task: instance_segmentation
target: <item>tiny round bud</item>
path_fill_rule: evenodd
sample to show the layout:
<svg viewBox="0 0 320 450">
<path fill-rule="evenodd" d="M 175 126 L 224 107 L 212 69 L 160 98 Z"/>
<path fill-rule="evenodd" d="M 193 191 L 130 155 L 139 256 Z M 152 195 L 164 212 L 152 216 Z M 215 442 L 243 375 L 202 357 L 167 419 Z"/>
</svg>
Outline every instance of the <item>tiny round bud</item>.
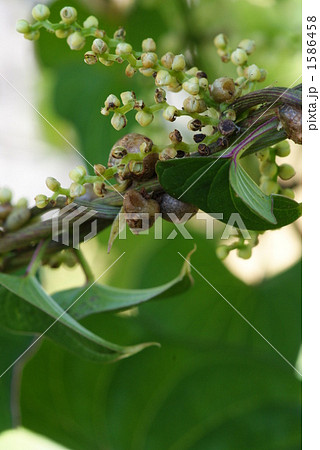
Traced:
<svg viewBox="0 0 320 450">
<path fill-rule="evenodd" d="M 279 188 L 279 186 L 277 182 L 270 180 L 266 180 L 262 182 L 260 186 L 261 190 L 267 195 L 275 194 L 278 192 Z"/>
<path fill-rule="evenodd" d="M 119 29 L 115 31 L 113 37 L 115 38 L 113 39 L 120 40 L 124 40 L 126 36 L 126 31 L 123 27 L 119 27 Z"/>
<path fill-rule="evenodd" d="M 143 68 L 139 68 L 139 72 L 143 75 L 147 77 L 152 77 L 154 74 L 155 73 L 153 68 L 147 68 L 141 67 Z"/>
<path fill-rule="evenodd" d="M 167 87 L 168 90 L 172 92 L 180 92 L 182 90 L 182 86 L 178 80 L 174 77 L 172 77 L 172 81 Z"/>
<path fill-rule="evenodd" d="M 36 206 L 41 209 L 47 206 L 49 202 L 49 200 L 46 195 L 40 194 L 35 197 Z"/>
<path fill-rule="evenodd" d="M 198 119 L 193 119 L 195 120 L 190 120 L 187 125 L 187 128 L 191 131 L 201 131 L 202 127 L 204 126 L 200 120 Z"/>
<path fill-rule="evenodd" d="M 23 34 L 28 33 L 30 29 L 30 25 L 26 20 L 22 19 L 21 19 L 16 22 L 16 31 Z"/>
<path fill-rule="evenodd" d="M 156 53 L 150 52 L 146 52 L 148 53 L 143 53 L 141 56 L 141 60 L 144 67 L 145 68 L 151 68 L 157 63 L 158 57 Z"/>
<path fill-rule="evenodd" d="M 267 71 L 265 69 L 261 68 L 259 69 L 260 71 L 260 77 L 259 82 L 263 82 L 266 78 L 267 74 Z"/>
<path fill-rule="evenodd" d="M 186 74 L 193 76 L 196 76 L 199 70 L 198 67 L 195 66 L 186 71 Z"/>
<path fill-rule="evenodd" d="M 247 82 L 247 79 L 245 77 L 241 76 L 242 77 L 238 77 L 235 81 L 235 83 L 237 86 L 241 86 L 243 83 Z M 239 65 L 238 67 L 240 67 Z"/>
<path fill-rule="evenodd" d="M 236 113 L 233 109 L 229 109 L 224 112 L 224 116 L 225 118 L 234 122 L 236 119 Z"/>
<path fill-rule="evenodd" d="M 215 80 L 213 84 L 211 85 L 210 90 L 211 95 L 216 102 L 220 103 L 229 101 L 233 100 L 233 99 L 235 95 L 235 86 L 234 82 L 232 78 L 223 77 Z"/>
<path fill-rule="evenodd" d="M 69 174 L 70 179 L 76 183 L 81 181 L 82 179 L 86 174 L 87 173 L 85 167 L 81 165 L 78 166 L 70 171 Z"/>
<path fill-rule="evenodd" d="M 230 61 L 230 55 L 226 50 L 218 49 L 217 52 L 221 59 L 223 63 L 226 63 Z"/>
<path fill-rule="evenodd" d="M 61 29 L 59 29 L 55 31 L 55 36 L 60 39 L 67 38 L 69 34 L 69 30 Z"/>
<path fill-rule="evenodd" d="M 89 65 L 92 65 L 97 63 L 98 59 L 97 55 L 92 51 L 89 51 L 85 53 L 84 58 L 84 62 Z"/>
<path fill-rule="evenodd" d="M 48 188 L 49 189 L 54 192 L 58 191 L 61 185 L 59 181 L 52 177 L 47 177 L 46 180 L 46 184 Z"/>
<path fill-rule="evenodd" d="M 245 68 L 244 72 L 244 76 L 250 81 L 259 81 L 261 76 L 261 74 L 260 70 L 257 65 L 253 64 Z"/>
<path fill-rule="evenodd" d="M 296 173 L 294 169 L 291 165 L 287 164 L 283 164 L 279 166 L 279 170 L 278 174 L 280 178 L 284 180 L 288 180 L 292 178 L 295 174 Z"/>
<path fill-rule="evenodd" d="M 157 88 L 155 91 L 155 93 L 154 98 L 156 103 L 161 103 L 166 102 L 166 92 L 165 90 L 161 88 Z"/>
<path fill-rule="evenodd" d="M 129 44 L 124 42 L 122 42 L 118 44 L 117 45 L 115 53 L 118 55 L 129 54 L 132 52 L 132 46 Z"/>
<path fill-rule="evenodd" d="M 39 30 L 35 30 L 24 34 L 24 38 L 28 40 L 35 41 L 39 39 L 40 37 L 40 32 Z"/>
<path fill-rule="evenodd" d="M 153 114 L 145 112 L 146 111 L 141 110 L 139 111 L 138 111 L 135 117 L 136 121 L 143 127 L 147 126 L 152 122 L 154 117 Z"/>
<path fill-rule="evenodd" d="M 93 52 L 99 54 L 103 54 L 107 52 L 108 51 L 108 47 L 106 43 L 101 39 L 95 39 L 92 44 L 92 46 L 91 48 Z"/>
<path fill-rule="evenodd" d="M 228 43 L 228 39 L 226 35 L 222 33 L 221 33 L 215 37 L 213 42 L 217 49 L 224 49 L 227 47 Z"/>
<path fill-rule="evenodd" d="M 207 78 L 203 77 L 199 79 L 199 87 L 202 89 L 207 90 L 209 86 L 209 83 Z"/>
<path fill-rule="evenodd" d="M 32 10 L 32 15 L 34 19 L 38 21 L 42 21 L 48 19 L 50 15 L 50 9 L 45 5 L 41 4 L 37 4 Z"/>
<path fill-rule="evenodd" d="M 245 259 L 249 259 L 252 255 L 252 248 L 248 245 L 243 247 L 238 248 L 237 253 L 240 258 Z"/>
<path fill-rule="evenodd" d="M 177 108 L 173 106 L 168 106 L 163 112 L 163 117 L 167 120 L 171 122 L 175 121 L 175 120 L 177 116 L 177 112 L 178 112 Z"/>
<path fill-rule="evenodd" d="M 288 142 L 287 141 L 283 141 L 279 143 L 274 147 L 276 150 L 276 155 L 280 157 L 287 157 L 290 153 L 290 146 Z"/>
<path fill-rule="evenodd" d="M 24 207 L 22 208 L 27 208 L 28 206 L 28 200 L 26 198 L 22 197 L 23 198 L 20 198 L 17 202 L 15 206 L 19 208 Z"/>
<path fill-rule="evenodd" d="M 199 92 L 199 79 L 196 77 L 192 77 L 187 81 L 182 84 L 183 89 L 187 92 L 192 95 L 197 95 Z"/>
<path fill-rule="evenodd" d="M 127 120 L 125 115 L 121 114 L 116 112 L 117 113 L 114 113 L 112 118 L 111 121 L 111 125 L 118 131 L 119 131 L 125 127 L 127 123 Z"/>
<path fill-rule="evenodd" d="M 73 7 L 65 7 L 61 9 L 60 14 L 62 21 L 66 24 L 70 24 L 74 23 L 77 19 L 77 10 Z"/>
<path fill-rule="evenodd" d="M 254 41 L 249 39 L 244 39 L 239 43 L 238 47 L 244 50 L 247 54 L 248 55 L 252 54 L 255 51 L 256 45 Z"/>
<path fill-rule="evenodd" d="M 110 61 L 107 59 L 108 55 L 108 54 L 103 55 L 105 56 L 100 56 L 99 58 L 99 62 L 108 67 L 112 66 L 114 63 L 114 61 Z"/>
<path fill-rule="evenodd" d="M 269 178 L 272 178 L 277 174 L 278 170 L 278 166 L 273 162 L 266 160 L 267 161 L 263 161 L 260 165 L 260 173 Z"/>
<path fill-rule="evenodd" d="M 5 224 L 5 228 L 9 231 L 14 231 L 22 227 L 29 220 L 31 216 L 31 212 L 28 208 L 24 207 L 20 207 L 18 208 L 14 208 L 7 218 Z"/>
<path fill-rule="evenodd" d="M 164 161 L 175 158 L 177 154 L 177 152 L 174 148 L 168 147 L 161 151 L 159 155 L 159 159 L 160 161 Z"/>
<path fill-rule="evenodd" d="M 105 189 L 105 184 L 102 182 L 95 182 L 93 185 L 93 190 L 94 194 L 100 197 L 105 195 L 107 191 L 106 187 Z"/>
<path fill-rule="evenodd" d="M 103 30 L 97 30 L 99 29 L 95 30 L 94 35 L 97 38 L 104 38 L 106 34 L 107 33 Z"/>
<path fill-rule="evenodd" d="M 232 134 L 236 131 L 237 127 L 233 121 L 228 119 L 224 119 L 220 121 L 218 125 L 218 129 L 223 136 L 228 136 Z"/>
<path fill-rule="evenodd" d="M 182 136 L 178 129 L 176 129 L 169 133 L 169 138 L 174 144 L 182 142 Z"/>
<path fill-rule="evenodd" d="M 206 144 L 202 143 L 198 145 L 198 153 L 202 156 L 209 156 L 210 154 L 210 149 Z"/>
<path fill-rule="evenodd" d="M 185 58 L 183 54 L 175 55 L 172 63 L 172 70 L 178 71 L 182 71 L 185 69 L 186 65 L 186 63 Z"/>
<path fill-rule="evenodd" d="M 107 98 L 104 104 L 108 111 L 109 110 L 115 109 L 119 107 L 120 107 L 121 104 L 119 99 L 113 94 L 110 94 Z"/>
<path fill-rule="evenodd" d="M 151 38 L 147 38 L 142 41 L 142 48 L 143 52 L 155 52 L 156 50 L 156 45 L 155 41 Z"/>
<path fill-rule="evenodd" d="M 68 36 L 67 41 L 68 44 L 72 51 L 73 50 L 79 50 L 83 48 L 85 44 L 86 41 L 85 38 L 80 32 L 76 31 Z"/>
<path fill-rule="evenodd" d="M 161 59 L 161 63 L 165 68 L 170 69 L 172 68 L 173 61 L 175 57 L 175 56 L 172 52 L 168 52 L 162 56 Z"/>
<path fill-rule="evenodd" d="M 128 64 L 125 70 L 125 73 L 127 77 L 132 78 L 136 72 L 136 68 L 135 70 L 130 64 Z"/>
<path fill-rule="evenodd" d="M 164 70 L 159 70 L 157 73 L 155 81 L 157 86 L 165 86 L 169 85 L 172 81 L 172 77 L 168 71 Z"/>
<path fill-rule="evenodd" d="M 119 146 L 114 147 L 114 145 L 111 150 L 111 156 L 116 159 L 120 159 L 124 158 L 127 154 L 127 149 L 124 147 L 119 145 Z"/>
<path fill-rule="evenodd" d="M 86 190 L 84 186 L 78 183 L 75 182 L 70 185 L 69 194 L 70 192 L 70 197 L 75 198 L 75 197 L 79 197 L 85 194 L 86 192 Z"/>
<path fill-rule="evenodd" d="M 104 165 L 100 164 L 95 164 L 94 167 L 94 171 L 97 176 L 103 176 L 104 172 L 106 171 L 106 167 Z"/>
<path fill-rule="evenodd" d="M 91 15 L 83 22 L 83 27 L 85 28 L 98 27 L 99 23 L 97 18 L 95 16 Z"/>
<path fill-rule="evenodd" d="M 263 149 L 265 150 L 261 150 L 257 152 L 257 156 L 260 161 L 263 162 L 261 161 L 266 161 L 268 160 L 270 156 L 270 152 L 269 149 Z"/>
<path fill-rule="evenodd" d="M 10 202 L 12 198 L 12 194 L 11 190 L 5 187 L 1 188 L 0 189 L 0 203 L 6 203 Z"/>
<path fill-rule="evenodd" d="M 126 105 L 131 102 L 135 102 L 136 98 L 136 96 L 134 92 L 132 91 L 124 91 L 126 92 L 122 92 L 120 95 L 123 105 Z"/>
<path fill-rule="evenodd" d="M 218 259 L 223 260 L 227 257 L 229 253 L 229 249 L 228 246 L 224 245 L 223 245 L 216 247 L 216 254 L 218 258 Z"/>
<path fill-rule="evenodd" d="M 233 64 L 238 65 L 242 65 L 246 62 L 248 57 L 248 56 L 244 49 L 238 48 L 231 54 L 231 60 Z"/>
<path fill-rule="evenodd" d="M 289 188 L 287 188 L 282 190 L 281 189 L 280 194 L 288 197 L 292 199 L 296 198 L 295 197 L 295 194 L 293 190 Z"/>
<path fill-rule="evenodd" d="M 110 109 L 109 111 L 106 107 L 102 107 L 100 111 L 102 115 L 107 116 L 110 114 Z"/>
</svg>

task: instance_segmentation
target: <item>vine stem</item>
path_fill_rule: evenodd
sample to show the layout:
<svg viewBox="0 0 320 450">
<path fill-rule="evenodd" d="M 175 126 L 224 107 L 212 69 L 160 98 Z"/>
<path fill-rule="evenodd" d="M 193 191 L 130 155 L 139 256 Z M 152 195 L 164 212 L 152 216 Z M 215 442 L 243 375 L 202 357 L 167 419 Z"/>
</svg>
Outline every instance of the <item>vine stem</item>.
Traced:
<svg viewBox="0 0 320 450">
<path fill-rule="evenodd" d="M 41 239 L 38 244 L 33 254 L 29 264 L 27 267 L 26 271 L 25 276 L 34 276 L 39 267 L 41 263 L 42 257 L 49 243 L 49 239 L 45 240 Z"/>
<path fill-rule="evenodd" d="M 79 249 L 73 249 L 73 251 L 75 254 L 78 261 L 81 266 L 84 273 L 85 274 L 87 283 L 93 283 L 95 280 L 95 278 L 87 261 L 84 256 L 82 251 Z"/>
</svg>

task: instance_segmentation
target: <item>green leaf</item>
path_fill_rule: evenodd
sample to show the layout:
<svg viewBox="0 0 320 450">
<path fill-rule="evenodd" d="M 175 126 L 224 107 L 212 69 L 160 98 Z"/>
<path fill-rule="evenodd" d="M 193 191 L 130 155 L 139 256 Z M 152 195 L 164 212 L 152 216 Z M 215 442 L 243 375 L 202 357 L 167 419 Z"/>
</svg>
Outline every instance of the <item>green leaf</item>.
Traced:
<svg viewBox="0 0 320 450">
<path fill-rule="evenodd" d="M 243 168 L 238 160 L 236 161 L 232 161 L 230 165 L 230 183 L 235 192 L 244 202 L 248 206 L 257 214 L 272 224 L 276 224 L 277 221 L 272 211 L 273 207 L 272 197 L 264 194 L 256 183 L 251 178 Z"/>
<path fill-rule="evenodd" d="M 89 290 L 85 287 L 70 289 L 53 294 L 53 297 L 65 311 L 75 300 L 81 296 L 81 300 L 77 302 L 68 311 L 71 316 L 77 319 L 81 319 L 89 315 L 104 312 L 114 312 L 119 311 L 137 306 L 150 300 L 158 300 L 175 296 L 188 290 L 191 286 L 193 282 L 190 272 L 190 265 L 185 261 L 179 275 L 172 280 L 156 287 L 143 289 L 123 289 L 99 284 L 95 283 Z M 190 252 L 187 258 L 189 261 Z"/>
<path fill-rule="evenodd" d="M 135 346 L 123 347 L 104 340 L 87 329 L 65 312 L 58 303 L 44 291 L 42 287 L 36 279 L 32 277 L 20 277 L 12 275 L 8 275 L 0 273 L 0 284 L 13 294 L 4 292 L 0 300 L 1 316 L 1 323 L 12 329 L 29 332 L 44 333 L 50 337 L 57 340 L 71 350 L 76 351 L 84 356 L 97 360 L 106 361 L 113 361 L 128 357 L 136 353 L 153 344 L 151 343 L 140 344 Z M 34 308 L 30 307 L 31 304 Z"/>
</svg>

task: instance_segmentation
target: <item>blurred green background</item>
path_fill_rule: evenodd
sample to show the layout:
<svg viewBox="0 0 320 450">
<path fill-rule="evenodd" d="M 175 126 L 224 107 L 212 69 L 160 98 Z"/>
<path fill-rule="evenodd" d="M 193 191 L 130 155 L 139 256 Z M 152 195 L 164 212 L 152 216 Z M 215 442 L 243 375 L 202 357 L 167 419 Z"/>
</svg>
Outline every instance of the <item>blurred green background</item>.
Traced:
<svg viewBox="0 0 320 450">
<path fill-rule="evenodd" d="M 129 359 L 110 365 L 87 362 L 44 339 L 29 360 L 16 369 L 11 387 L 16 404 L 5 395 L 2 402 L 16 411 L 14 423 L 46 436 L 72 450 L 295 450 L 301 448 L 301 383 L 298 374 L 195 272 L 195 285 L 186 294 L 145 305 L 128 315 L 98 315 L 83 320 L 86 326 L 102 336 L 121 344 L 132 344 L 144 341 L 160 341 L 161 348 L 152 347 Z M 268 71 L 268 78 L 262 85 L 289 86 L 301 73 L 301 3 L 296 0 L 157 1 L 153 0 L 129 1 L 68 1 L 68 5 L 75 6 L 82 19 L 93 13 L 111 36 L 120 24 L 127 29 L 127 40 L 139 49 L 143 38 L 152 37 L 156 40 L 160 54 L 168 50 L 179 53 L 187 51 L 195 65 L 208 73 L 210 79 L 225 75 L 234 76 L 234 68 L 221 62 L 214 49 L 211 39 L 220 32 L 227 34 L 234 48 L 244 38 L 254 39 L 258 47 L 251 60 Z M 109 256 L 105 254 L 108 231 L 103 232 L 96 240 L 83 246 L 88 258 L 95 261 L 94 272 L 98 275 L 125 250 L 124 260 L 109 271 L 104 281 L 113 285 L 134 288 L 157 285 L 172 278 L 178 273 L 183 262 L 178 252 L 186 255 L 196 241 L 198 249 L 191 259 L 194 265 L 294 366 L 298 358 L 301 340 L 300 263 L 292 264 L 289 269 L 272 277 L 248 285 L 233 275 L 229 269 L 215 257 L 215 241 L 205 241 L 204 229 L 190 225 L 195 241 L 185 241 L 180 235 L 174 240 L 155 241 L 152 236 L 131 236 L 125 241 L 118 241 Z M 132 115 L 126 129 L 119 133 L 112 128 L 109 119 L 99 114 L 107 94 L 133 90 L 147 100 L 153 96 L 153 81 L 139 76 L 129 80 L 124 74 L 124 66 L 105 67 L 99 64 L 92 67 L 84 64 L 82 54 L 90 47 L 89 42 L 82 52 L 71 52 L 64 41 L 43 32 L 35 48 L 41 74 L 39 109 L 46 118 L 73 143 L 90 162 L 106 164 L 109 150 L 119 137 L 131 131 L 141 132 Z M 77 271 L 44 273 L 44 282 L 49 290 L 63 288 L 65 282 L 79 284 L 83 280 Z M 8 335 L 2 338 L 8 349 L 1 363 L 4 367 L 28 345 L 30 339 Z M 42 122 L 43 139 L 54 144 L 62 161 L 64 152 L 73 152 L 49 126 Z M 159 117 L 147 133 L 155 140 L 166 140 L 168 132 Z M 52 4 L 52 20 L 57 22 L 60 9 L 67 3 L 60 0 Z M 7 429 L 12 421 L 7 413 L 0 421 L 1 429 Z M 168 236 L 173 226 L 165 223 L 163 235 Z M 11 385 L 7 379 L 7 393 Z"/>
</svg>

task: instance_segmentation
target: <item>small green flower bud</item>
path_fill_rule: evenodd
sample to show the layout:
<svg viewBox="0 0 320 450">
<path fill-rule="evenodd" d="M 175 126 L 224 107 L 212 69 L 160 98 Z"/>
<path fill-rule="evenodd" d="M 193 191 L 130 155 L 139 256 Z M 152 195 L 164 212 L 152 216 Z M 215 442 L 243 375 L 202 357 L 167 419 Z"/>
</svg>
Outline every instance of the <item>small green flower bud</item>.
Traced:
<svg viewBox="0 0 320 450">
<path fill-rule="evenodd" d="M 75 254 L 71 251 L 66 250 L 63 254 L 63 262 L 67 267 L 71 268 L 75 266 L 78 262 L 78 260 Z"/>
<path fill-rule="evenodd" d="M 231 60 L 233 64 L 238 65 L 242 65 L 246 62 L 248 57 L 248 56 L 244 49 L 238 48 L 231 54 Z"/>
<path fill-rule="evenodd" d="M 66 24 L 70 24 L 74 23 L 77 19 L 77 10 L 73 7 L 65 7 L 61 9 L 60 14 L 62 21 Z"/>
<path fill-rule="evenodd" d="M 69 194 L 70 192 L 70 197 L 75 198 L 75 197 L 79 197 L 85 194 L 86 192 L 86 190 L 84 186 L 78 183 L 75 182 L 71 184 L 70 187 Z"/>
<path fill-rule="evenodd" d="M 55 31 L 55 36 L 60 39 L 67 38 L 69 34 L 69 30 L 59 29 Z"/>
<path fill-rule="evenodd" d="M 223 260 L 227 257 L 229 253 L 229 249 L 228 246 L 224 245 L 223 245 L 216 247 L 216 254 L 218 258 L 218 259 Z"/>
<path fill-rule="evenodd" d="M 155 52 L 156 50 L 156 45 L 155 41 L 151 38 L 148 38 L 142 41 L 142 48 L 143 52 Z"/>
<path fill-rule="evenodd" d="M 208 79 L 203 77 L 201 78 L 199 78 L 199 87 L 202 89 L 207 90 L 209 86 Z"/>
<path fill-rule="evenodd" d="M 93 191 L 95 195 L 100 196 L 100 197 L 105 195 L 107 191 L 106 187 L 105 189 L 105 184 L 102 182 L 97 182 L 93 184 Z"/>
<path fill-rule="evenodd" d="M 157 62 L 158 58 L 157 54 L 152 52 L 147 52 L 149 53 L 143 53 L 141 56 L 141 60 L 144 67 L 145 68 L 150 68 L 154 66 Z"/>
<path fill-rule="evenodd" d="M 154 69 L 150 68 L 146 68 L 142 67 L 143 68 L 139 68 L 139 72 L 143 75 L 147 77 L 152 77 L 155 72 L 154 73 Z"/>
<path fill-rule="evenodd" d="M 140 110 L 142 111 L 138 111 L 135 117 L 136 121 L 143 127 L 147 126 L 152 122 L 154 117 L 153 114 L 145 112 L 146 111 Z"/>
<path fill-rule="evenodd" d="M 173 106 L 168 106 L 163 112 L 163 117 L 167 120 L 171 122 L 175 121 L 177 116 L 177 112 L 178 112 L 177 108 Z"/>
<path fill-rule="evenodd" d="M 108 54 L 103 55 L 105 56 L 100 56 L 99 58 L 99 62 L 108 67 L 112 66 L 114 63 L 114 61 L 110 61 L 107 59 L 108 55 Z"/>
<path fill-rule="evenodd" d="M 174 148 L 168 147 L 161 151 L 159 155 L 159 160 L 161 161 L 165 161 L 170 159 L 174 159 L 176 157 L 177 153 L 177 152 Z"/>
<path fill-rule="evenodd" d="M 276 150 L 276 155 L 280 157 L 287 157 L 290 153 L 290 146 L 288 142 L 289 141 L 283 141 L 279 143 L 274 147 Z"/>
<path fill-rule="evenodd" d="M 236 119 L 236 113 L 233 109 L 229 109 L 224 112 L 224 118 L 228 120 L 235 121 Z"/>
<path fill-rule="evenodd" d="M 109 110 L 111 109 L 112 110 L 117 108 L 120 107 L 121 104 L 119 99 L 113 94 L 110 94 L 107 98 L 104 104 L 105 104 L 106 109 Z"/>
<path fill-rule="evenodd" d="M 235 95 L 235 91 L 236 91 L 234 82 L 232 78 L 223 77 L 215 80 L 213 84 L 210 87 L 210 91 L 211 95 L 216 102 L 220 103 L 229 101 L 233 99 Z"/>
<path fill-rule="evenodd" d="M 20 207 L 18 208 L 14 208 L 7 218 L 5 224 L 5 228 L 9 231 L 14 231 L 22 227 L 29 220 L 31 216 L 31 212 L 28 208 L 24 207 Z"/>
<path fill-rule="evenodd" d="M 244 75 L 244 68 L 241 66 L 237 66 L 236 69 L 237 74 L 239 77 L 243 77 Z"/>
<path fill-rule="evenodd" d="M 222 62 L 226 63 L 230 61 L 230 55 L 226 50 L 218 49 L 217 52 L 220 57 L 222 61 Z"/>
<path fill-rule="evenodd" d="M 156 85 L 161 86 L 165 86 L 169 85 L 172 81 L 172 77 L 168 71 L 164 70 L 159 70 L 157 73 L 157 75 L 155 81 Z"/>
<path fill-rule="evenodd" d="M 80 32 L 76 31 L 68 36 L 67 41 L 68 44 L 72 51 L 73 50 L 79 50 L 83 48 L 85 44 L 86 41 L 85 38 Z"/>
<path fill-rule="evenodd" d="M 140 99 L 141 100 L 136 100 L 134 105 L 134 109 L 138 110 L 142 110 L 145 106 L 145 105 L 144 101 Z"/>
<path fill-rule="evenodd" d="M 127 77 L 132 78 L 136 72 L 136 68 L 135 70 L 130 64 L 128 64 L 125 70 L 125 73 Z"/>
<path fill-rule="evenodd" d="M 5 187 L 1 188 L 0 189 L 0 203 L 6 203 L 10 202 L 12 198 L 12 194 L 11 190 Z"/>
<path fill-rule="evenodd" d="M 263 162 L 261 161 L 266 161 L 268 160 L 270 156 L 270 152 L 269 149 L 263 149 L 265 150 L 261 150 L 257 152 L 257 156 L 260 161 Z"/>
<path fill-rule="evenodd" d="M 214 42 L 215 47 L 218 49 L 224 49 L 227 47 L 228 43 L 228 39 L 226 35 L 221 33 L 215 37 L 213 42 Z"/>
<path fill-rule="evenodd" d="M 95 164 L 94 167 L 94 171 L 97 176 L 103 176 L 104 172 L 106 171 L 106 167 L 104 165 L 100 164 Z"/>
<path fill-rule="evenodd" d="M 126 105 L 131 102 L 135 102 L 136 98 L 136 96 L 134 92 L 132 91 L 124 91 L 126 92 L 122 92 L 120 95 L 123 105 Z"/>
<path fill-rule="evenodd" d="M 125 127 L 127 123 L 127 120 L 125 115 L 118 113 L 114 113 L 112 118 L 111 121 L 111 125 L 118 131 L 119 131 Z"/>
<path fill-rule="evenodd" d="M 46 195 L 40 194 L 35 197 L 36 206 L 41 209 L 47 206 L 49 202 L 49 200 Z"/>
<path fill-rule="evenodd" d="M 161 59 L 161 63 L 165 68 L 170 69 L 172 68 L 173 61 L 175 57 L 175 55 L 171 52 L 167 52 L 167 53 L 163 55 Z"/>
<path fill-rule="evenodd" d="M 174 77 L 172 77 L 172 81 L 167 87 L 168 90 L 172 92 L 180 92 L 182 90 L 182 86 L 178 80 Z"/>
<path fill-rule="evenodd" d="M 239 43 L 238 47 L 244 50 L 247 54 L 248 55 L 252 54 L 255 51 L 256 45 L 254 41 L 249 39 L 244 39 Z"/>
<path fill-rule="evenodd" d="M 279 170 L 278 174 L 280 178 L 284 180 L 288 180 L 292 178 L 295 174 L 296 173 L 294 169 L 291 165 L 287 164 L 283 164 L 279 166 Z"/>
<path fill-rule="evenodd" d="M 81 180 L 86 174 L 87 173 L 85 167 L 80 165 L 73 169 L 69 172 L 69 176 L 71 180 L 77 183 L 81 181 Z"/>
<path fill-rule="evenodd" d="M 28 40 L 35 41 L 39 39 L 40 37 L 40 32 L 39 30 L 35 30 L 24 34 L 24 38 Z"/>
<path fill-rule="evenodd" d="M 106 107 L 102 107 L 100 111 L 102 115 L 107 116 L 110 114 L 110 109 L 109 111 Z"/>
<path fill-rule="evenodd" d="M 26 198 L 22 197 L 23 198 L 20 198 L 17 202 L 15 206 L 18 208 L 27 208 L 28 206 L 28 200 Z"/>
<path fill-rule="evenodd" d="M 193 67 L 186 71 L 186 74 L 193 76 L 196 76 L 199 70 L 195 65 L 194 67 Z"/>
<path fill-rule="evenodd" d="M 263 82 L 266 78 L 267 74 L 267 71 L 265 69 L 261 68 L 259 69 L 260 71 L 260 77 L 259 82 Z"/>
<path fill-rule="evenodd" d="M 247 79 L 245 77 L 241 76 L 242 77 L 238 77 L 235 81 L 235 83 L 237 86 L 241 86 L 243 83 L 247 82 Z M 238 67 L 240 67 L 239 65 Z"/>
<path fill-rule="evenodd" d="M 166 102 L 166 92 L 165 90 L 161 88 L 157 88 L 155 91 L 154 99 L 156 103 L 161 103 Z"/>
<path fill-rule="evenodd" d="M 243 247 L 238 248 L 237 253 L 240 258 L 245 259 L 249 259 L 252 255 L 252 248 L 248 245 Z"/>
<path fill-rule="evenodd" d="M 32 10 L 32 15 L 34 19 L 38 21 L 42 21 L 48 19 L 50 15 L 50 9 L 45 5 L 41 4 L 37 4 Z"/>
<path fill-rule="evenodd" d="M 132 52 L 132 46 L 129 44 L 124 42 L 122 42 L 118 44 L 117 45 L 115 53 L 118 55 L 129 54 Z"/>
<path fill-rule="evenodd" d="M 119 29 L 115 31 L 113 37 L 115 38 L 113 39 L 120 40 L 125 40 L 126 34 L 126 30 L 122 27 L 119 28 Z"/>
<path fill-rule="evenodd" d="M 277 174 L 278 170 L 278 166 L 273 162 L 266 160 L 267 161 L 263 161 L 260 165 L 260 172 L 265 176 L 269 178 L 272 178 Z"/>
<path fill-rule="evenodd" d="M 192 96 L 190 96 L 185 99 L 183 103 L 183 107 L 186 112 L 193 113 L 198 112 L 196 113 L 204 112 L 207 108 L 206 104 L 203 99 L 197 99 Z"/>
<path fill-rule="evenodd" d="M 187 81 L 182 84 L 183 89 L 187 92 L 192 95 L 197 95 L 199 92 L 199 79 L 196 77 L 192 77 L 194 78 L 191 78 Z"/>
<path fill-rule="evenodd" d="M 16 22 L 16 31 L 23 34 L 28 33 L 30 29 L 30 25 L 26 20 L 22 19 L 21 19 Z"/>
<path fill-rule="evenodd" d="M 46 184 L 49 189 L 54 192 L 58 191 L 61 185 L 59 181 L 52 177 L 47 177 L 46 180 Z"/>
<path fill-rule="evenodd" d="M 97 63 L 98 62 L 98 58 L 96 54 L 92 51 L 89 51 L 85 53 L 84 58 L 84 62 L 89 65 L 93 65 Z"/>
<path fill-rule="evenodd" d="M 91 48 L 94 53 L 99 54 L 101 55 L 105 53 L 109 50 L 107 44 L 101 39 L 95 39 L 92 44 L 92 46 Z"/>
<path fill-rule="evenodd" d="M 245 68 L 244 72 L 244 76 L 250 81 L 259 81 L 261 76 L 261 74 L 260 70 L 257 65 L 253 64 Z"/>
<path fill-rule="evenodd" d="M 103 39 L 105 37 L 106 33 L 104 30 L 97 30 L 99 29 L 95 30 L 94 35 L 96 38 L 100 38 Z"/>
<path fill-rule="evenodd" d="M 278 192 L 279 188 L 279 186 L 277 182 L 270 180 L 266 180 L 262 182 L 260 186 L 261 190 L 267 195 L 275 194 Z"/>
<path fill-rule="evenodd" d="M 186 65 L 186 63 L 185 58 L 183 54 L 179 54 L 174 57 L 172 64 L 172 70 L 178 71 L 182 71 L 185 69 Z"/>
<path fill-rule="evenodd" d="M 293 190 L 289 188 L 287 188 L 282 190 L 281 189 L 280 194 L 288 197 L 292 199 L 296 198 L 295 197 L 295 194 Z"/>
<path fill-rule="evenodd" d="M 95 16 L 91 15 L 83 22 L 83 27 L 85 28 L 98 27 L 99 23 L 97 18 Z"/>
</svg>

